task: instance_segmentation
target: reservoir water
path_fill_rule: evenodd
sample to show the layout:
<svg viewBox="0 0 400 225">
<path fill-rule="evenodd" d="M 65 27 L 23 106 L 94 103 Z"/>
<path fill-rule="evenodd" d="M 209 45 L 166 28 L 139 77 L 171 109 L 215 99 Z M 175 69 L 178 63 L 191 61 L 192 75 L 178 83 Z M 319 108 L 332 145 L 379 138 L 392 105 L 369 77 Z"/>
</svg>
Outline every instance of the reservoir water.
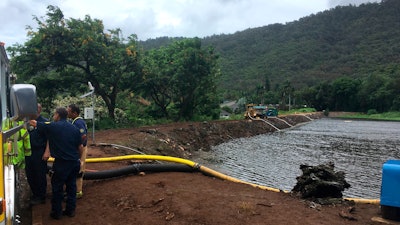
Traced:
<svg viewBox="0 0 400 225">
<path fill-rule="evenodd" d="M 336 172 L 341 171 L 346 173 L 345 179 L 352 186 L 344 191 L 344 197 L 349 197 L 373 199 L 379 199 L 383 164 L 390 159 L 400 159 L 400 122 L 365 121 L 324 118 L 277 132 L 265 134 L 249 138 L 236 139 L 214 147 L 210 152 L 202 153 L 199 162 L 210 168 L 230 176 L 252 183 L 289 191 L 296 185 L 296 177 L 301 175 L 300 165 L 305 164 L 313 166 L 330 162 L 334 163 Z"/>
</svg>

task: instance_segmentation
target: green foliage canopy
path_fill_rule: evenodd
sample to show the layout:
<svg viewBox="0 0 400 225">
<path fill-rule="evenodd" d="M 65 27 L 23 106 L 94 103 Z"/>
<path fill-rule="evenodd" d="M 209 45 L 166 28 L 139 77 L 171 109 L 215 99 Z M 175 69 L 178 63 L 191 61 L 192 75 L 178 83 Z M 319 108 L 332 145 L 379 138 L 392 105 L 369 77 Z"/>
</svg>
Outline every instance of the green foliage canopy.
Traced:
<svg viewBox="0 0 400 225">
<path fill-rule="evenodd" d="M 82 90 L 90 80 L 96 92 L 104 101 L 108 109 L 109 116 L 113 119 L 118 94 L 122 84 L 132 83 L 137 75 L 138 65 L 138 53 L 135 35 L 130 36 L 127 41 L 122 38 L 120 29 L 110 30 L 106 34 L 102 21 L 86 16 L 83 20 L 77 19 L 65 19 L 61 10 L 54 6 L 48 6 L 47 18 L 43 21 L 35 17 L 39 27 L 37 31 L 30 29 L 28 33 L 30 40 L 23 46 L 17 46 L 10 49 L 12 53 L 12 66 L 17 74 L 29 82 L 36 84 L 40 90 L 51 89 L 51 91 L 43 92 L 44 98 L 53 98 L 55 92 L 65 91 L 73 95 L 78 90 Z"/>
<path fill-rule="evenodd" d="M 217 67 L 217 58 L 212 48 L 202 49 L 200 38 L 186 39 L 181 41 L 177 41 L 165 47 L 148 51 L 146 56 L 143 61 L 143 86 L 145 91 L 159 108 L 162 115 L 168 118 L 189 120 L 193 119 L 195 115 L 204 115 L 214 117 L 218 115 L 217 111 L 219 102 L 217 97 L 215 81 L 219 75 Z"/>
</svg>

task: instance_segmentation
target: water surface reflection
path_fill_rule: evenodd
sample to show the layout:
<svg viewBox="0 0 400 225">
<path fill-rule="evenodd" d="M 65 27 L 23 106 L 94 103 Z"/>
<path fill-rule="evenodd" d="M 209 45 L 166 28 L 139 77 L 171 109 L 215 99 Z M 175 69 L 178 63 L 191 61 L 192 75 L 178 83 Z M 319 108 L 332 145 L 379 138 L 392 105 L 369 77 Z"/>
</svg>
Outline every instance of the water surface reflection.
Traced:
<svg viewBox="0 0 400 225">
<path fill-rule="evenodd" d="M 352 186 L 344 192 L 345 197 L 370 198 L 379 198 L 383 163 L 389 159 L 400 159 L 400 142 L 398 138 L 400 134 L 400 122 L 394 122 L 345 120 L 325 118 L 316 120 L 306 124 L 278 132 L 247 138 L 236 139 L 214 147 L 212 151 L 203 155 L 201 163 L 222 173 L 247 181 L 258 184 L 286 190 L 291 190 L 297 182 L 296 177 L 301 175 L 300 164 L 317 165 L 332 161 L 335 165 L 335 170 L 345 172 L 347 181 Z"/>
</svg>

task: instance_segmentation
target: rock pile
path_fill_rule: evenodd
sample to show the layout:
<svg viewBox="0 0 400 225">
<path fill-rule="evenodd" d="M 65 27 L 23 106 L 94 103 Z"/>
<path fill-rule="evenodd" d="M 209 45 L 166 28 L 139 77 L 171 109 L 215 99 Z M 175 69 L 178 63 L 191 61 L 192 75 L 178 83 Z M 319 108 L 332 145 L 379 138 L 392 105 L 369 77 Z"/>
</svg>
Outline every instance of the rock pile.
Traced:
<svg viewBox="0 0 400 225">
<path fill-rule="evenodd" d="M 291 192 L 298 194 L 305 199 L 330 198 L 342 198 L 343 194 L 342 193 L 345 189 L 350 187 L 350 184 L 345 181 L 345 172 L 334 172 L 334 163 L 329 161 L 329 163 L 316 166 L 300 165 L 300 169 L 302 170 L 303 174 L 297 178 L 297 183 Z"/>
</svg>

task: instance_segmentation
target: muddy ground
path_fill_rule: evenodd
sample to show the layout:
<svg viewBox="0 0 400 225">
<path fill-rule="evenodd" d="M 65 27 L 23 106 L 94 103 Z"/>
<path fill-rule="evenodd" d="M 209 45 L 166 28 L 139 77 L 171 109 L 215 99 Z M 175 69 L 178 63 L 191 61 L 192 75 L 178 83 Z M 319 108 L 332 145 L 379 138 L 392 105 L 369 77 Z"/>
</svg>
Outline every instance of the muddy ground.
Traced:
<svg viewBox="0 0 400 225">
<path fill-rule="evenodd" d="M 66 217 L 56 221 L 49 218 L 51 192 L 49 186 L 46 204 L 35 206 L 32 210 L 32 219 L 33 224 L 108 224 L 112 225 L 127 224 L 159 225 L 164 224 L 184 225 L 245 224 L 305 224 L 309 225 L 320 224 L 334 225 L 338 224 L 381 224 L 371 219 L 380 217 L 379 205 L 361 204 L 347 201 L 341 204 L 323 205 L 301 199 L 291 194 L 266 191 L 246 184 L 242 184 L 203 175 L 199 172 L 163 172 L 153 173 L 147 172 L 108 179 L 90 180 L 84 180 L 84 197 L 78 200 L 76 216 L 72 218 Z M 211 147 L 235 138 L 252 136 L 287 128 L 292 125 L 308 122 L 312 119 L 322 118 L 322 114 L 317 113 L 310 115 L 293 115 L 284 117 L 267 119 L 270 124 L 260 121 L 242 120 L 234 121 L 198 122 L 178 123 L 148 127 L 132 128 L 99 131 L 95 133 L 95 144 L 90 145 L 88 158 L 95 158 L 122 155 L 136 154 L 132 149 L 146 154 L 172 156 L 189 159 L 199 151 L 210 151 Z M 101 163 L 87 163 L 87 172 L 101 171 L 126 167 L 134 162 L 130 160 L 124 161 Z M 128 149 L 107 145 L 114 144 L 130 147 Z M 23 220 L 27 224 L 31 224 L 28 220 Z"/>
</svg>

